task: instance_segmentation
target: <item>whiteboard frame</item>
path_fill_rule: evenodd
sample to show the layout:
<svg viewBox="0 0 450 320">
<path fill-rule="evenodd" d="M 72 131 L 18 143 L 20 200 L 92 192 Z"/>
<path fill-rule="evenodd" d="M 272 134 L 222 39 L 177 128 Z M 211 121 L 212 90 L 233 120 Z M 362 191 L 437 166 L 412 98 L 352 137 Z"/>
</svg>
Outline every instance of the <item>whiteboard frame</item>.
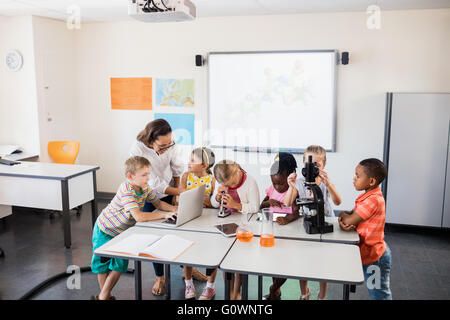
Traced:
<svg viewBox="0 0 450 320">
<path fill-rule="evenodd" d="M 339 56 L 339 51 L 335 49 L 323 49 L 321 50 L 285 50 L 263 51 L 243 51 L 221 52 L 209 52 L 207 55 L 208 72 L 207 77 L 208 84 L 207 85 L 208 90 L 207 94 L 208 108 L 208 123 L 207 127 L 209 132 L 211 128 L 211 108 L 210 85 L 210 73 L 209 62 L 210 55 L 221 54 L 261 54 L 274 53 L 278 54 L 289 53 L 322 53 L 327 52 L 334 53 L 335 57 L 334 80 L 333 106 L 332 123 L 332 149 L 326 149 L 327 152 L 336 152 L 336 141 L 337 119 L 337 89 L 338 69 L 338 65 L 340 61 Z M 207 144 L 212 148 L 231 149 L 235 151 L 254 152 L 268 152 L 266 153 L 289 152 L 295 154 L 303 154 L 306 149 L 304 148 L 292 148 L 288 147 L 284 148 L 267 148 L 261 147 L 255 148 L 231 146 L 209 145 L 210 141 L 208 136 Z"/>
</svg>

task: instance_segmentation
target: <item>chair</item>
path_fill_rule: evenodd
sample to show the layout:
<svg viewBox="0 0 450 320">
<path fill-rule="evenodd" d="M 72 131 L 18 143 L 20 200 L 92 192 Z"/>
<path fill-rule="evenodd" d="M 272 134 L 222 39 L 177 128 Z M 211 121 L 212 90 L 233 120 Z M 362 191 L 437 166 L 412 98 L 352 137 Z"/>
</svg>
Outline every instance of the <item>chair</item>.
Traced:
<svg viewBox="0 0 450 320">
<path fill-rule="evenodd" d="M 66 164 L 74 164 L 79 152 L 80 142 L 76 141 L 49 141 L 48 144 L 48 153 L 55 163 Z M 79 216 L 81 211 L 82 206 L 81 205 L 75 208 L 77 212 L 77 216 Z M 54 217 L 54 212 L 50 212 L 50 218 L 53 219 Z M 60 215 L 62 213 L 58 212 Z"/>
<path fill-rule="evenodd" d="M 55 163 L 70 164 L 74 164 L 79 152 L 80 143 L 77 141 L 50 141 L 48 144 L 48 152 L 50 156 L 54 161 Z"/>
</svg>

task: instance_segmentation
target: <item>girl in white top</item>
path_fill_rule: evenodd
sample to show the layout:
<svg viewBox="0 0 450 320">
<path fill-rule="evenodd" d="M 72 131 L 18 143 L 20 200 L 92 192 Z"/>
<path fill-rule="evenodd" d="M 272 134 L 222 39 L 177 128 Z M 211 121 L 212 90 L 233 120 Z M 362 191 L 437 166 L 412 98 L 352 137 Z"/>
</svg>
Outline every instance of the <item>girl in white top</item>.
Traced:
<svg viewBox="0 0 450 320">
<path fill-rule="evenodd" d="M 260 198 L 258 186 L 254 178 L 247 174 L 236 162 L 228 160 L 221 160 L 214 168 L 214 175 L 216 179 L 220 184 L 219 187 L 214 190 L 214 194 L 211 198 L 211 204 L 213 207 L 218 208 L 223 197 L 223 203 L 225 207 L 232 211 L 238 211 L 243 214 L 259 212 Z M 225 190 L 229 193 L 222 194 Z"/>
<path fill-rule="evenodd" d="M 214 166 L 214 175 L 217 181 L 221 184 L 215 191 L 211 199 L 211 203 L 213 207 L 219 207 L 223 197 L 223 204 L 228 210 L 241 212 L 243 214 L 254 213 L 258 212 L 260 204 L 260 196 L 258 186 L 254 178 L 250 176 L 242 169 L 240 165 L 233 161 L 227 160 L 222 160 Z M 230 284 L 230 298 L 233 300 L 241 300 L 240 289 L 242 284 L 240 274 L 235 274 Z M 222 194 L 225 190 L 229 193 Z"/>
</svg>

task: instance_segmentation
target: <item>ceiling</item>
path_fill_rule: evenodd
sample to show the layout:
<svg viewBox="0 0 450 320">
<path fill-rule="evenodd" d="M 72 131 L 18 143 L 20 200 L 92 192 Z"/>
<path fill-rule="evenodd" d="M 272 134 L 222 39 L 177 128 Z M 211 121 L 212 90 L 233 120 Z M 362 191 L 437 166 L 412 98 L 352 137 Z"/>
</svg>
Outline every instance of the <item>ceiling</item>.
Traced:
<svg viewBox="0 0 450 320">
<path fill-rule="evenodd" d="M 191 0 L 197 6 L 197 17 L 237 16 L 252 15 L 287 14 L 303 13 L 324 12 L 366 11 L 369 5 L 377 5 L 383 10 L 433 9 L 438 8 L 450 8 L 450 0 Z M 0 16 L 33 15 L 65 20 L 71 15 L 70 5 L 76 5 L 80 9 L 82 22 L 128 20 L 127 5 L 129 0 L 0 0 Z"/>
</svg>

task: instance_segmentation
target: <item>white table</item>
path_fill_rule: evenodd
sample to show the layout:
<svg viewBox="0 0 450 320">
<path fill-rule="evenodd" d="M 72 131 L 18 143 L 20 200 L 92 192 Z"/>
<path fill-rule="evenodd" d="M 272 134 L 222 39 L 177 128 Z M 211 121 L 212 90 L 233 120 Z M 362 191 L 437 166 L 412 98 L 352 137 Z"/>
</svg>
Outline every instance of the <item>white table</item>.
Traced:
<svg viewBox="0 0 450 320">
<path fill-rule="evenodd" d="M 169 224 L 162 226 L 163 225 L 158 225 L 151 221 L 145 222 L 139 222 L 135 226 L 148 227 L 167 228 L 172 229 L 188 231 L 204 232 L 208 233 L 219 234 L 221 233 L 213 226 L 215 225 L 229 223 L 233 223 L 239 224 L 244 217 L 245 216 L 238 212 L 233 213 L 229 216 L 224 218 L 220 218 L 216 215 L 219 211 L 218 209 L 208 208 L 204 208 L 201 216 L 198 217 L 178 227 Z M 250 218 L 251 214 L 247 216 Z"/>
<path fill-rule="evenodd" d="M 352 244 L 357 245 L 360 241 L 358 233 L 355 230 L 351 231 L 345 231 L 340 228 L 338 220 L 338 217 L 325 217 L 325 221 L 333 224 L 333 233 L 326 233 L 321 235 L 321 242 L 341 243 L 346 244 Z"/>
<path fill-rule="evenodd" d="M 333 232 L 324 234 L 310 234 L 306 233 L 303 223 L 303 217 L 286 225 L 280 225 L 274 221 L 274 230 L 275 242 L 279 239 L 284 239 L 328 243 L 332 244 L 337 243 L 355 245 L 359 243 L 359 234 L 355 231 L 343 231 L 339 226 L 338 217 L 325 217 L 325 221 L 333 224 Z M 201 216 L 177 228 L 170 226 L 175 230 L 185 230 L 217 234 L 221 234 L 213 226 L 221 223 L 235 223 L 239 224 L 244 216 L 240 213 L 236 212 L 225 218 L 221 218 L 217 217 L 218 209 L 204 208 Z M 253 214 L 249 216 L 249 223 L 256 237 L 260 237 L 260 223 L 257 219 L 257 214 Z M 355 293 L 356 287 L 353 285 L 344 285 L 344 296 L 348 299 L 350 291 Z M 137 226 L 163 228 L 162 226 L 152 225 L 152 222 L 137 223 Z M 258 287 L 262 288 L 263 275 L 258 275 Z M 226 281 L 225 285 L 228 285 L 228 281 Z"/>
<path fill-rule="evenodd" d="M 15 153 L 1 157 L 8 160 L 16 161 L 27 160 L 33 160 L 38 158 L 39 156 L 38 154 L 26 152 L 22 152 L 18 153 Z"/>
<path fill-rule="evenodd" d="M 167 279 L 165 284 L 166 286 L 166 298 L 170 299 L 170 264 L 198 267 L 217 268 L 224 258 L 236 239 L 215 234 L 209 233 L 198 232 L 169 229 L 165 229 L 148 227 L 141 227 L 135 226 L 128 229 L 112 239 L 107 243 L 95 250 L 94 254 L 99 256 L 117 258 L 123 258 L 135 261 L 135 292 L 137 300 L 142 300 L 142 295 L 141 262 L 145 261 L 162 263 L 166 265 L 165 275 Z M 173 234 L 188 240 L 194 241 L 194 245 L 181 255 L 175 261 L 170 261 L 146 257 L 139 257 L 107 251 L 110 246 L 133 234 L 149 234 L 158 235 Z"/>
<path fill-rule="evenodd" d="M 333 224 L 333 232 L 322 234 L 310 234 L 306 233 L 303 223 L 304 221 L 304 217 L 300 217 L 300 218 L 286 225 L 281 225 L 276 222 L 273 223 L 274 229 L 274 237 L 282 239 L 290 239 L 297 240 L 316 241 L 337 243 L 358 244 L 359 242 L 359 236 L 356 231 L 349 231 L 351 232 L 344 231 L 339 227 L 338 218 L 336 217 L 325 217 L 325 221 Z M 258 217 L 255 213 L 250 220 L 250 224 L 254 231 L 254 235 L 259 236 L 260 234 L 260 222 L 256 220 Z"/>
<path fill-rule="evenodd" d="M 274 236 L 278 238 L 287 239 L 330 242 L 340 243 L 355 244 L 359 244 L 359 237 L 356 231 L 347 232 L 340 229 L 337 217 L 325 217 L 325 221 L 333 223 L 334 229 L 332 233 L 322 234 L 310 234 L 306 233 L 303 223 L 303 217 L 286 225 L 281 225 L 274 221 Z M 234 212 L 229 216 L 225 218 L 219 218 L 217 215 L 219 209 L 204 208 L 201 216 L 186 223 L 175 229 L 213 233 L 220 233 L 213 226 L 219 224 L 233 223 L 240 224 L 243 218 L 242 214 L 238 212 Z M 257 219 L 257 214 L 251 214 L 249 217 L 249 223 L 255 236 L 260 236 L 260 223 Z M 135 225 L 145 227 L 162 227 L 150 222 L 140 222 Z M 166 228 L 176 228 L 171 225 L 167 225 Z"/>
<path fill-rule="evenodd" d="M 363 284 L 364 278 L 359 248 L 354 245 L 283 239 L 276 238 L 274 247 L 260 247 L 259 238 L 254 237 L 251 242 L 236 241 L 220 265 L 220 269 L 228 273 L 239 273 L 244 274 L 243 278 L 242 299 L 248 299 L 248 274 L 253 275 L 316 281 L 323 281 L 333 283 L 339 283 L 344 285 L 344 299 L 349 299 L 349 285 Z M 262 285 L 258 285 L 258 297 L 261 298 Z M 224 291 L 229 293 L 229 288 Z"/>
<path fill-rule="evenodd" d="M 78 206 L 90 201 L 92 209 L 92 222 L 94 226 L 97 215 L 96 186 L 96 171 L 100 168 L 97 166 L 77 165 L 21 161 L 21 163 L 13 166 L 4 165 L 0 165 L 0 204 L 12 206 L 17 206 L 53 210 L 58 210 L 63 212 L 64 225 L 64 243 L 66 248 L 70 248 L 71 244 L 70 215 L 70 209 Z"/>
</svg>

